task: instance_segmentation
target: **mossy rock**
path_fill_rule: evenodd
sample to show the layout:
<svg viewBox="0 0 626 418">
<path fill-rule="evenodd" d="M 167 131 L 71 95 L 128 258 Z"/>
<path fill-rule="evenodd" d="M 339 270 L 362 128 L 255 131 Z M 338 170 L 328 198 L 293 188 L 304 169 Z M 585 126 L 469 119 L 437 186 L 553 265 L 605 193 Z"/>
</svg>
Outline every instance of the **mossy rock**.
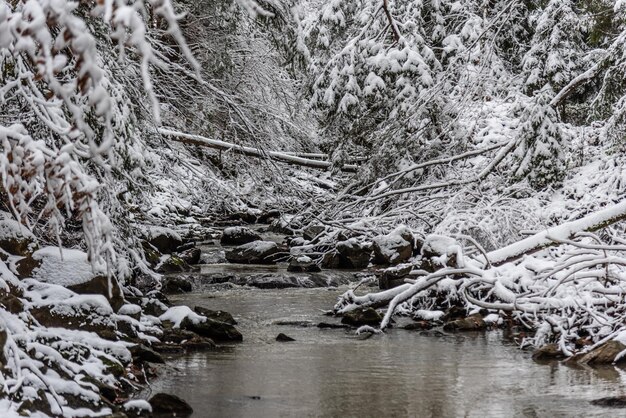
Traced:
<svg viewBox="0 0 626 418">
<path fill-rule="evenodd" d="M 182 259 L 176 255 L 171 255 L 161 262 L 161 264 L 157 267 L 156 271 L 163 274 L 170 273 L 184 272 L 190 269 L 190 266 Z"/>
<path fill-rule="evenodd" d="M 161 257 L 161 253 L 153 246 L 149 242 L 145 241 L 142 241 L 142 245 L 144 253 L 144 257 L 145 259 L 151 267 L 156 267 L 159 262 Z"/>
<path fill-rule="evenodd" d="M 382 320 L 381 315 L 374 309 L 370 307 L 365 308 L 361 308 L 345 313 L 342 318 L 341 323 L 344 324 L 354 326 L 364 326 L 362 325 L 378 326 Z"/>
<path fill-rule="evenodd" d="M 101 360 L 105 367 L 105 371 L 110 374 L 117 378 L 123 377 L 126 373 L 125 368 L 120 362 L 114 361 L 106 357 L 102 356 L 97 358 Z"/>
</svg>

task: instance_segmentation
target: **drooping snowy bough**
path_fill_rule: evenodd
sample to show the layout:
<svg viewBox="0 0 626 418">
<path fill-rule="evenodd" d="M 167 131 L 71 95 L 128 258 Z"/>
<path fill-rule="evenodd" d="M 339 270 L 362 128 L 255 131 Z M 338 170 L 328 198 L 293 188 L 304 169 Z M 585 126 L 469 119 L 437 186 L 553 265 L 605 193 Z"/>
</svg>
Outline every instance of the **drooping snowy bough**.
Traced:
<svg viewBox="0 0 626 418">
<path fill-rule="evenodd" d="M 361 307 L 388 307 L 380 326 L 381 331 L 389 327 L 392 316 L 399 314 L 423 318 L 424 312 L 441 310 L 454 305 L 463 305 L 468 311 L 484 309 L 497 313 L 534 332 L 522 341 L 522 345 L 540 346 L 554 341 L 563 354 L 570 356 L 580 351 L 611 339 L 626 339 L 624 320 L 626 313 L 626 242 L 606 227 L 626 217 L 626 201 L 577 220 L 548 229 L 507 247 L 487 253 L 478 253 L 475 257 L 459 254 L 453 239 L 437 236 L 427 237 L 424 246 L 437 246 L 443 268 L 430 272 L 415 268 L 405 284 L 380 292 L 358 295 L 352 289 L 342 295 L 334 309 L 335 313 L 342 314 Z M 604 227 L 601 233 L 594 232 Z"/>
</svg>

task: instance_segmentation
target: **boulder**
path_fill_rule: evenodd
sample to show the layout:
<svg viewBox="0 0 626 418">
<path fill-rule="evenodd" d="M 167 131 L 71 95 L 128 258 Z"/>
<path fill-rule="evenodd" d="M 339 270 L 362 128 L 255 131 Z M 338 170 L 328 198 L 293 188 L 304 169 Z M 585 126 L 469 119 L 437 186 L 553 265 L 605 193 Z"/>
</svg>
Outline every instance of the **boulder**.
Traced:
<svg viewBox="0 0 626 418">
<path fill-rule="evenodd" d="M 280 210 L 272 209 L 274 210 L 270 210 L 262 212 L 257 218 L 257 223 L 262 224 L 270 224 L 274 221 L 280 218 L 281 214 Z"/>
<path fill-rule="evenodd" d="M 378 326 L 382 320 L 381 315 L 374 309 L 370 307 L 365 308 L 359 308 L 344 314 L 340 323 L 353 326 L 371 325 L 369 326 Z"/>
<path fill-rule="evenodd" d="M 213 320 L 223 322 L 232 325 L 237 325 L 237 322 L 230 313 L 220 310 L 216 311 L 205 308 L 199 306 L 195 306 L 193 310 L 198 314 L 206 317 Z"/>
<path fill-rule="evenodd" d="M 0 222 L 0 248 L 6 252 L 13 255 L 27 257 L 37 250 L 38 246 L 35 236 L 24 226 L 12 219 L 2 219 Z"/>
<path fill-rule="evenodd" d="M 349 261 L 352 268 L 359 269 L 366 268 L 368 265 L 371 257 L 372 247 L 371 243 L 364 243 L 360 242 L 355 238 L 351 238 L 347 240 L 338 242 L 336 245 L 336 249 L 339 254 Z"/>
<path fill-rule="evenodd" d="M 144 254 L 144 257 L 147 263 L 152 267 L 156 267 L 160 261 L 161 257 L 161 253 L 152 245 L 148 242 L 142 239 L 142 246 Z"/>
<path fill-rule="evenodd" d="M 66 287 L 76 293 L 84 295 L 93 294 L 103 295 L 109 302 L 112 308 L 117 312 L 123 304 L 124 306 L 124 298 L 122 290 L 118 282 L 115 278 L 111 277 L 110 282 L 111 290 L 109 294 L 109 278 L 103 275 L 98 275 L 85 282 L 67 286 Z"/>
<path fill-rule="evenodd" d="M 176 250 L 183 242 L 181 237 L 178 233 L 171 229 L 162 227 L 150 227 L 146 233 L 146 237 L 149 243 L 157 249 L 161 254 L 169 254 Z"/>
<path fill-rule="evenodd" d="M 295 339 L 286 335 L 280 332 L 276 338 L 276 341 L 281 342 L 290 342 L 295 341 Z"/>
<path fill-rule="evenodd" d="M 191 331 L 203 337 L 209 338 L 215 341 L 242 341 L 243 339 L 242 334 L 232 325 L 224 322 L 212 320 L 207 318 L 205 321 L 196 321 L 190 320 L 188 317 L 182 320 L 180 327 L 185 330 Z"/>
<path fill-rule="evenodd" d="M 173 255 L 167 255 L 162 258 L 156 269 L 157 272 L 162 274 L 173 273 L 188 271 L 190 267 L 185 261 L 176 255 L 172 254 Z"/>
<path fill-rule="evenodd" d="M 423 330 L 427 330 L 432 329 L 434 325 L 431 322 L 423 320 L 418 320 L 403 326 L 402 329 L 414 331 L 417 330 L 421 331 Z"/>
<path fill-rule="evenodd" d="M 200 248 L 191 248 L 176 254 L 176 256 L 189 265 L 194 265 L 199 263 L 201 255 L 201 251 Z"/>
<path fill-rule="evenodd" d="M 537 361 L 546 360 L 553 360 L 562 359 L 566 357 L 559 348 L 556 343 L 551 343 L 542 346 L 533 353 L 532 359 Z"/>
<path fill-rule="evenodd" d="M 613 340 L 606 342 L 586 353 L 571 359 L 577 363 L 595 365 L 616 363 L 615 358 L 622 352 L 626 350 L 626 346 L 618 341 Z M 622 357 L 616 362 L 619 363 L 626 361 L 626 357 Z"/>
<path fill-rule="evenodd" d="M 50 327 L 72 329 L 93 332 L 104 335 L 109 335 L 113 333 L 117 330 L 117 325 L 109 316 L 110 312 L 85 304 L 56 304 L 39 306 L 30 309 L 30 314 L 43 326 Z"/>
<path fill-rule="evenodd" d="M 336 250 L 332 250 L 334 251 L 325 252 L 322 258 L 321 264 L 321 268 L 328 269 L 351 268 L 352 266 L 350 262 L 339 254 Z"/>
<path fill-rule="evenodd" d="M 187 278 L 178 276 L 173 276 L 171 277 L 167 277 L 163 279 L 162 291 L 167 294 L 174 294 L 191 292 L 193 287 L 191 282 Z"/>
<path fill-rule="evenodd" d="M 220 241 L 222 245 L 240 245 L 250 243 L 254 241 L 260 241 L 262 236 L 247 227 L 237 227 L 229 227 L 224 229 L 222 236 Z"/>
<path fill-rule="evenodd" d="M 404 284 L 404 279 L 408 277 L 413 268 L 412 264 L 405 264 L 397 266 L 391 267 L 384 270 L 379 278 L 378 282 L 380 290 L 385 290 L 393 288 L 398 286 Z"/>
<path fill-rule="evenodd" d="M 200 258 L 197 264 L 217 264 L 226 263 L 227 261 L 224 251 L 220 249 L 216 249 L 211 251 L 201 253 Z"/>
<path fill-rule="evenodd" d="M 19 259 L 15 264 L 15 271 L 20 279 L 30 278 L 33 276 L 33 272 L 41 266 L 42 262 L 43 261 L 34 259 L 32 255 L 28 255 L 23 258 Z"/>
<path fill-rule="evenodd" d="M 194 332 L 179 328 L 164 328 L 163 333 L 161 337 L 161 341 L 165 343 L 172 343 L 179 344 L 187 340 L 193 339 L 196 335 Z"/>
<path fill-rule="evenodd" d="M 127 417 L 147 418 L 152 416 L 152 408 L 148 401 L 141 399 L 135 399 L 128 401 L 121 406 Z"/>
<path fill-rule="evenodd" d="M 241 245 L 226 253 L 226 258 L 230 263 L 247 264 L 275 264 L 275 260 L 274 256 L 279 253 L 280 249 L 277 243 L 269 241 L 254 241 L 243 245 Z"/>
<path fill-rule="evenodd" d="M 0 306 L 4 307 L 7 311 L 13 314 L 18 314 L 24 311 L 24 304 L 19 298 L 14 295 L 10 293 L 0 292 Z"/>
<path fill-rule="evenodd" d="M 111 278 L 110 283 L 104 263 L 90 263 L 88 254 L 80 250 L 55 247 L 50 246 L 39 249 L 32 256 L 33 260 L 40 263 L 38 267 L 32 271 L 31 277 L 40 282 L 63 286 L 81 295 L 103 295 L 108 301 L 110 306 L 117 311 L 124 303 L 124 297 L 121 287 L 115 278 Z M 112 289 L 109 295 L 109 285 Z"/>
<path fill-rule="evenodd" d="M 483 319 L 482 315 L 478 314 L 473 314 L 465 318 L 454 320 L 449 322 L 444 325 L 444 330 L 449 331 L 477 331 L 486 329 L 487 325 Z"/>
<path fill-rule="evenodd" d="M 626 396 L 617 396 L 615 397 L 607 397 L 594 400 L 590 401 L 592 405 L 605 407 L 624 408 L 626 407 Z"/>
<path fill-rule="evenodd" d="M 122 305 L 117 312 L 120 315 L 125 315 L 139 321 L 141 319 L 142 307 L 136 304 L 127 303 L 123 305 Z"/>
<path fill-rule="evenodd" d="M 129 350 L 135 363 L 146 362 L 153 363 L 157 363 L 164 364 L 165 362 L 160 354 L 155 351 L 149 347 L 142 344 L 138 344 L 129 348 Z"/>
<path fill-rule="evenodd" d="M 428 259 L 435 265 L 435 269 L 447 266 L 448 267 L 459 267 L 459 260 L 457 260 L 462 253 L 462 246 L 454 239 L 449 237 L 433 234 L 426 237 L 421 249 L 421 253 L 422 257 Z"/>
<path fill-rule="evenodd" d="M 180 346 L 187 351 L 202 351 L 215 349 L 217 347 L 215 343 L 212 339 L 196 335 L 194 335 L 191 339 L 183 341 Z"/>
<path fill-rule="evenodd" d="M 149 401 L 153 414 L 158 416 L 159 414 L 172 417 L 174 416 L 179 417 L 183 417 L 191 415 L 193 412 L 193 408 L 185 401 L 179 397 L 174 395 L 162 393 L 156 393 Z"/>
<path fill-rule="evenodd" d="M 413 246 L 414 238 L 410 231 L 405 226 L 397 229 L 390 234 L 376 237 L 373 241 L 374 263 L 381 264 L 394 265 L 405 262 L 413 255 Z"/>
<path fill-rule="evenodd" d="M 325 231 L 326 227 L 322 225 L 312 225 L 303 229 L 302 235 L 305 240 L 309 241 L 313 241 L 318 235 L 324 231 Z"/>
<path fill-rule="evenodd" d="M 299 255 L 301 256 L 292 257 L 287 268 L 287 271 L 292 272 L 317 272 L 322 271 L 318 264 L 314 262 L 311 258 L 305 255 Z"/>
<path fill-rule="evenodd" d="M 254 214 L 247 212 L 238 212 L 228 215 L 227 219 L 230 221 L 239 221 L 243 223 L 252 224 L 256 223 L 257 222 L 257 218 Z"/>
<path fill-rule="evenodd" d="M 272 232 L 279 234 L 284 234 L 282 235 L 290 236 L 294 235 L 294 231 L 288 222 L 280 218 L 272 221 L 268 229 Z"/>
<path fill-rule="evenodd" d="M 143 312 L 147 315 L 158 317 L 167 311 L 168 307 L 162 302 L 157 299 L 150 299 L 144 303 L 143 308 Z"/>
</svg>

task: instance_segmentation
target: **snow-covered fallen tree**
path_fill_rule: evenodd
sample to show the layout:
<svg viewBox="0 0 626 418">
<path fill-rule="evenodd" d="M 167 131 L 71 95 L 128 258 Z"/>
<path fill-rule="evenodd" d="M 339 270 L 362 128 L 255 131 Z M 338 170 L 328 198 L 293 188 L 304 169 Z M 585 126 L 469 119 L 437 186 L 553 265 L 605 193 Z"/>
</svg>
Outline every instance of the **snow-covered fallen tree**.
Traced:
<svg viewBox="0 0 626 418">
<path fill-rule="evenodd" d="M 380 326 L 381 331 L 390 326 L 392 317 L 398 314 L 422 317 L 424 312 L 444 310 L 452 306 L 463 306 L 468 312 L 484 309 L 494 312 L 531 331 L 521 344 L 538 347 L 555 341 L 562 353 L 569 356 L 607 340 L 625 337 L 626 331 L 623 321 L 626 310 L 623 298 L 626 293 L 626 241 L 611 232 L 610 226 L 626 217 L 626 201 L 576 220 L 548 229 L 519 242 L 488 253 L 479 250 L 473 257 L 459 254 L 460 245 L 450 238 L 430 235 L 422 248 L 422 259 L 428 254 L 440 264 L 441 268 L 428 272 L 416 266 L 405 284 L 383 291 L 358 295 L 351 289 L 341 296 L 334 309 L 334 313 L 341 314 L 365 307 L 387 308 Z M 605 228 L 601 234 L 593 233 L 601 228 Z"/>
</svg>

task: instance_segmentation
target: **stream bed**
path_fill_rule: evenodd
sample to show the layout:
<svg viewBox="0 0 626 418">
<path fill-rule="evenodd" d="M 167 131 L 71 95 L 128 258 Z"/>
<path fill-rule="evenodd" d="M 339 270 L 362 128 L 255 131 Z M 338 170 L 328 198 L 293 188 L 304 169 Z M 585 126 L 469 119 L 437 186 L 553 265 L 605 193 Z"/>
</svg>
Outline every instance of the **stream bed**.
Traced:
<svg viewBox="0 0 626 418">
<path fill-rule="evenodd" d="M 593 399 L 626 394 L 626 371 L 614 367 L 596 368 L 575 368 L 555 362 L 540 364 L 532 361 L 530 352 L 521 350 L 514 344 L 504 342 L 501 332 L 442 334 L 391 329 L 384 334 L 361 340 L 350 330 L 316 328 L 318 322 L 338 322 L 322 313 L 332 307 L 342 288 L 290 289 L 267 290 L 239 287 L 217 291 L 206 291 L 170 297 L 173 303 L 227 311 L 233 314 L 244 337 L 243 343 L 220 346 L 217 350 L 170 357 L 151 387 L 151 391 L 172 393 L 185 399 L 194 409 L 193 417 L 430 417 L 495 417 L 524 416 L 531 417 L 626 416 L 626 410 L 601 408 L 588 403 Z M 276 342 L 275 337 L 282 332 L 297 340 L 292 342 Z"/>
</svg>

